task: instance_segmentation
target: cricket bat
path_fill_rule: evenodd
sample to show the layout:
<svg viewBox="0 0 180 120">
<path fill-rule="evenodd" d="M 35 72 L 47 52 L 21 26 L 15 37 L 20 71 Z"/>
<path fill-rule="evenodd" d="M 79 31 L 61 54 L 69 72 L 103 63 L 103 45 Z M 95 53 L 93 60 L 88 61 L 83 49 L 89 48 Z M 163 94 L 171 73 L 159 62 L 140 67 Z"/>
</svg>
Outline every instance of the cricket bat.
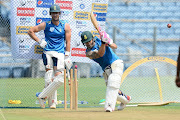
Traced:
<svg viewBox="0 0 180 120">
<path fill-rule="evenodd" d="M 100 32 L 101 30 L 101 29 L 99 25 L 98 24 L 98 23 L 92 11 L 91 11 L 90 15 L 91 21 L 96 29 L 101 36 Z"/>
</svg>

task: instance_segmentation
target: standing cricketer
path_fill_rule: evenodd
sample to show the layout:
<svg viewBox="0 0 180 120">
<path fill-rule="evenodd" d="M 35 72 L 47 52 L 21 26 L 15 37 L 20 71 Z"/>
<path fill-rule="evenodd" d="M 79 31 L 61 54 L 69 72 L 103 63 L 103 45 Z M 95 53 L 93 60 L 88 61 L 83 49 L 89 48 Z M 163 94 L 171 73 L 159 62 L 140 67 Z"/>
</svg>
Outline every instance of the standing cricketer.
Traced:
<svg viewBox="0 0 180 120">
<path fill-rule="evenodd" d="M 72 63 L 69 57 L 70 53 L 70 49 L 71 33 L 70 25 L 61 20 L 59 20 L 59 16 L 61 15 L 60 7 L 58 5 L 54 4 L 50 7 L 51 8 L 49 12 L 51 16 L 51 21 L 47 22 L 43 22 L 40 24 L 31 28 L 28 32 L 29 36 L 34 40 L 39 43 L 40 46 L 44 49 L 42 54 L 43 62 L 45 66 L 46 70 L 45 77 L 45 87 L 42 92 L 38 95 L 39 103 L 41 107 L 41 108 L 45 108 L 45 104 L 44 103 L 46 99 L 48 99 L 48 103 L 50 108 L 54 109 L 56 108 L 57 100 L 57 90 L 64 82 L 64 63 L 69 69 L 72 65 Z M 42 31 L 40 30 L 44 30 L 45 36 L 45 40 L 42 40 L 38 38 L 35 34 L 37 32 Z M 65 53 L 65 58 L 64 56 Z"/>
<path fill-rule="evenodd" d="M 176 80 L 175 80 L 177 87 L 180 87 L 180 46 L 179 48 L 179 52 L 177 60 L 177 69 Z"/>
<path fill-rule="evenodd" d="M 118 105 L 118 110 L 120 110 L 124 109 L 126 105 L 131 99 L 131 97 L 125 95 L 119 90 L 121 81 L 121 77 L 123 73 L 123 69 L 124 65 L 122 60 L 120 60 L 118 56 L 111 50 L 113 49 L 117 49 L 117 45 L 115 43 L 114 44 L 112 39 L 110 39 L 108 34 L 105 33 L 107 32 L 102 31 L 100 37 L 101 35 L 101 39 L 100 39 L 97 37 L 93 37 L 93 35 L 88 31 L 84 31 L 81 35 L 81 41 L 87 49 L 86 50 L 86 56 L 91 59 L 92 59 L 100 65 L 104 71 L 103 75 L 106 83 L 107 89 L 106 87 L 106 92 L 105 111 L 107 112 L 111 112 L 115 110 L 116 100 L 120 101 L 121 102 L 119 106 Z"/>
</svg>

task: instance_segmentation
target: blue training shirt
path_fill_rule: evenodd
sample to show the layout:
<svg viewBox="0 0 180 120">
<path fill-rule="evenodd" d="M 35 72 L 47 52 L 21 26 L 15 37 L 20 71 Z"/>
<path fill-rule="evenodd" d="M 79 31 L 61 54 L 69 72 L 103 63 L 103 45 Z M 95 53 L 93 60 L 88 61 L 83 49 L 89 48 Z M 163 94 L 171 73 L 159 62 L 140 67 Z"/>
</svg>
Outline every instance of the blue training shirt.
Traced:
<svg viewBox="0 0 180 120">
<path fill-rule="evenodd" d="M 108 66 L 112 64 L 112 63 L 118 59 L 120 58 L 112 51 L 112 49 L 108 46 L 106 46 L 106 50 L 105 51 L 104 56 L 96 59 L 92 59 L 96 62 L 99 63 L 99 64 L 102 68 L 103 70 Z M 90 51 L 99 50 L 99 49 L 101 45 L 102 44 L 100 39 L 98 37 L 94 37 L 95 41 L 95 43 L 94 47 L 90 48 L 92 49 L 87 49 L 86 52 Z"/>
<path fill-rule="evenodd" d="M 57 51 L 59 53 L 64 53 L 65 47 L 64 45 L 65 41 L 65 22 L 63 21 L 59 21 L 59 25 L 57 26 L 52 23 L 52 21 L 48 21 L 47 23 L 46 21 L 46 26 L 44 31 L 45 35 L 45 40 L 47 43 L 46 47 L 43 49 L 46 51 Z"/>
</svg>

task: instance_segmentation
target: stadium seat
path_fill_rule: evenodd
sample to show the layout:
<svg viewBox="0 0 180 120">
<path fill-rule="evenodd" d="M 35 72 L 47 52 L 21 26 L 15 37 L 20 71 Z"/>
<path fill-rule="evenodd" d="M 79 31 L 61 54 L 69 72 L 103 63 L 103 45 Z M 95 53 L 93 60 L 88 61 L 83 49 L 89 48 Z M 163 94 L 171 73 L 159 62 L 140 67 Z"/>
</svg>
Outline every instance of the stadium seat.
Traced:
<svg viewBox="0 0 180 120">
<path fill-rule="evenodd" d="M 149 2 L 149 6 L 162 6 L 162 3 L 160 2 Z"/>
<path fill-rule="evenodd" d="M 139 7 L 143 6 L 147 6 L 150 5 L 146 2 L 136 2 L 135 5 L 137 6 L 141 6 Z"/>
<path fill-rule="evenodd" d="M 7 78 L 11 77 L 11 69 L 8 67 L 0 67 L 0 78 Z"/>
<path fill-rule="evenodd" d="M 175 6 L 177 4 L 174 2 L 162 2 L 162 5 L 167 7 L 170 6 Z"/>
<path fill-rule="evenodd" d="M 147 6 L 143 6 L 141 9 L 142 12 L 147 12 L 155 10 L 154 9 L 154 7 Z"/>
<path fill-rule="evenodd" d="M 12 76 L 13 78 L 17 78 L 24 77 L 24 68 L 22 67 L 13 67 L 12 70 Z"/>
</svg>

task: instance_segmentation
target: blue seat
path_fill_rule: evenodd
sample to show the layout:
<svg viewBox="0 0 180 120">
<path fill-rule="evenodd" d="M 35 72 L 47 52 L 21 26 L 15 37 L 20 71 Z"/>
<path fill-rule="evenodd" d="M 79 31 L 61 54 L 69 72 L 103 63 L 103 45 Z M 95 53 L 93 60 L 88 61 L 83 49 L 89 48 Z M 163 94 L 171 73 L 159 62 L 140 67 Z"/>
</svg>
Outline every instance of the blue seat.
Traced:
<svg viewBox="0 0 180 120">
<path fill-rule="evenodd" d="M 127 11 L 130 12 L 134 12 L 142 10 L 141 9 L 141 7 L 135 6 L 129 6 Z"/>
<path fill-rule="evenodd" d="M 170 6 L 175 6 L 177 4 L 174 2 L 162 2 L 162 5 L 167 7 Z"/>
<path fill-rule="evenodd" d="M 173 16 L 173 13 L 171 12 L 162 12 L 160 15 L 163 17 L 167 18 Z"/>
<path fill-rule="evenodd" d="M 149 5 L 148 2 L 136 2 L 135 5 L 138 6 L 148 6 Z"/>
<path fill-rule="evenodd" d="M 147 12 L 147 17 L 150 18 L 158 17 L 160 14 L 157 12 L 149 12 L 148 14 Z"/>
<path fill-rule="evenodd" d="M 114 9 L 113 13 L 115 11 L 116 12 L 120 12 L 127 11 L 127 6 L 115 6 L 113 7 Z"/>
<path fill-rule="evenodd" d="M 168 10 L 166 7 L 166 11 L 167 10 L 170 12 L 176 12 L 180 10 L 180 8 L 176 6 L 168 6 Z"/>
<path fill-rule="evenodd" d="M 138 35 L 145 34 L 146 34 L 146 29 L 140 28 L 136 28 L 138 29 L 134 29 L 133 32 L 133 33 Z"/>
<path fill-rule="evenodd" d="M 0 78 L 7 78 L 11 77 L 11 69 L 8 67 L 0 67 Z"/>
<path fill-rule="evenodd" d="M 142 18 L 147 16 L 145 12 L 135 12 L 134 15 L 136 18 Z"/>
<path fill-rule="evenodd" d="M 16 67 L 12 68 L 12 76 L 13 78 L 17 78 L 24 77 L 24 68 L 22 67 Z"/>
<path fill-rule="evenodd" d="M 149 6 L 162 6 L 162 3 L 160 2 L 149 2 Z"/>
<path fill-rule="evenodd" d="M 180 27 L 178 30 L 178 27 L 175 31 L 175 34 L 180 34 Z"/>
<path fill-rule="evenodd" d="M 120 28 L 125 29 L 130 28 L 128 29 L 132 29 L 134 25 L 134 23 L 121 23 L 120 26 Z"/>
<path fill-rule="evenodd" d="M 157 12 L 163 12 L 167 10 L 167 7 L 161 6 L 156 6 L 154 10 Z"/>
<path fill-rule="evenodd" d="M 155 10 L 154 9 L 154 7 L 147 6 L 143 6 L 141 9 L 141 11 L 147 12 Z"/>
<path fill-rule="evenodd" d="M 140 28 L 146 28 L 146 25 L 148 24 L 144 23 L 135 23 L 134 26 L 135 29 Z"/>
<path fill-rule="evenodd" d="M 178 11 L 177 10 L 174 14 L 174 16 L 179 17 L 180 17 L 180 12 Z"/>
</svg>

